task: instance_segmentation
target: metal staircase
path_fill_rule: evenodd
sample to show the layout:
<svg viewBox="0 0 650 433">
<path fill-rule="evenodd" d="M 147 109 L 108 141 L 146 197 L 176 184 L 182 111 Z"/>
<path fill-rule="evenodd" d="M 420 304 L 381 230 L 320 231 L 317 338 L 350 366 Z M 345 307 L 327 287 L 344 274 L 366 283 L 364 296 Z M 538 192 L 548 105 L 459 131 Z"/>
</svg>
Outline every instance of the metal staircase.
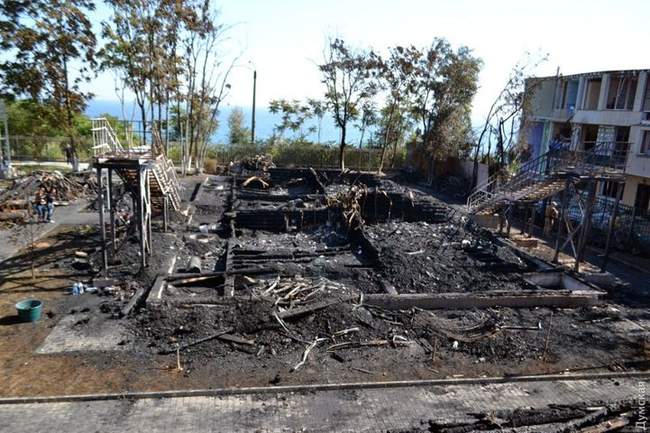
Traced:
<svg viewBox="0 0 650 433">
<path fill-rule="evenodd" d="M 614 179 L 621 178 L 624 174 L 628 151 L 628 143 L 603 142 L 587 150 L 572 150 L 568 148 L 561 148 L 552 150 L 523 164 L 515 175 L 511 177 L 502 172 L 492 176 L 484 183 L 476 187 L 467 199 L 467 211 L 471 214 L 488 214 L 496 212 L 500 208 L 518 202 L 534 203 L 561 192 L 565 188 L 567 177 L 590 179 Z"/>
<path fill-rule="evenodd" d="M 156 129 L 152 129 L 152 145 L 127 148 L 122 146 L 110 124 L 106 118 L 92 119 L 93 144 L 93 153 L 96 158 L 104 160 L 124 161 L 135 160 L 144 160 L 145 171 L 150 191 L 152 210 L 156 213 L 162 212 L 163 206 L 166 197 L 175 211 L 181 211 L 180 195 L 178 189 L 178 182 L 173 162 L 165 155 L 164 147 Z M 136 196 L 140 195 L 139 170 L 129 165 L 116 163 L 115 170 L 130 192 Z"/>
</svg>

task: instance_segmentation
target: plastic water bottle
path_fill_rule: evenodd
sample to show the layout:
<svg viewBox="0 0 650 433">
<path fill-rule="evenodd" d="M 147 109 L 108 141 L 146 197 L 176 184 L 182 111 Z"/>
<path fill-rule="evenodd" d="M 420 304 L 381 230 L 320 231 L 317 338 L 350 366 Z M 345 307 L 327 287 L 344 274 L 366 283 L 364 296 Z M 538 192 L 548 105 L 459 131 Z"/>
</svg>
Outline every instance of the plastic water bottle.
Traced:
<svg viewBox="0 0 650 433">
<path fill-rule="evenodd" d="M 83 283 L 76 282 L 78 283 L 74 283 L 72 289 L 72 294 L 76 296 L 84 293 L 84 287 Z"/>
</svg>

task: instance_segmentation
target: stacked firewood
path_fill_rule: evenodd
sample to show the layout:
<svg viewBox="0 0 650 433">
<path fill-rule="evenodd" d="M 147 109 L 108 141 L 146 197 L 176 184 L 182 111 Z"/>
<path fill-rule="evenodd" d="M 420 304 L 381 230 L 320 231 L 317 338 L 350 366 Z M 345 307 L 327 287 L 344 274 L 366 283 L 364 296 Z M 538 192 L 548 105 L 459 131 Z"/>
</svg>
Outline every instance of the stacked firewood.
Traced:
<svg viewBox="0 0 650 433">
<path fill-rule="evenodd" d="M 46 192 L 54 195 L 56 205 L 64 204 L 85 197 L 90 197 L 96 194 L 97 190 L 96 179 L 89 174 L 64 174 L 58 171 L 49 172 L 43 171 L 34 171 L 30 175 L 14 180 L 7 190 L 0 192 L 0 223 L 8 224 L 25 222 L 28 217 L 32 202 L 36 193 L 41 187 L 45 188 Z"/>
</svg>

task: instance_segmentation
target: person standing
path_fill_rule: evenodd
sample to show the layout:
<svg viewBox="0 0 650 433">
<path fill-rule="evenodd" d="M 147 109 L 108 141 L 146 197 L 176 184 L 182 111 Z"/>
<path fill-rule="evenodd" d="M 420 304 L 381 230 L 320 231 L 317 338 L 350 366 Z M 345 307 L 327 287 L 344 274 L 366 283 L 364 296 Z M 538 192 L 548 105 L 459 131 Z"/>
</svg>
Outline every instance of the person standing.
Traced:
<svg viewBox="0 0 650 433">
<path fill-rule="evenodd" d="M 558 208 L 558 204 L 554 201 L 548 204 L 545 211 L 545 215 L 544 234 L 545 236 L 549 236 L 555 224 L 559 214 Z"/>
<path fill-rule="evenodd" d="M 46 202 L 45 213 L 46 222 L 50 223 L 54 223 L 53 217 L 54 211 L 54 204 L 56 192 L 56 188 L 51 188 L 49 192 L 46 194 L 45 201 Z"/>
</svg>

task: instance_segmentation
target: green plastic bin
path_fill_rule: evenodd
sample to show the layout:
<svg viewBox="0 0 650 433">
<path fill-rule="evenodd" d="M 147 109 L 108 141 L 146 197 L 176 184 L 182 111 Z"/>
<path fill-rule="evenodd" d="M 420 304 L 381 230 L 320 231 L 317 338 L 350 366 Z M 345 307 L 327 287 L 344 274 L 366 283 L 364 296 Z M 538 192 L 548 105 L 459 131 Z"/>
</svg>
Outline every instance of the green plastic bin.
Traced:
<svg viewBox="0 0 650 433">
<path fill-rule="evenodd" d="M 17 311 L 20 321 L 25 322 L 34 322 L 40 319 L 42 310 L 42 303 L 40 300 L 32 299 L 27 299 L 19 301 L 16 306 Z"/>
</svg>

